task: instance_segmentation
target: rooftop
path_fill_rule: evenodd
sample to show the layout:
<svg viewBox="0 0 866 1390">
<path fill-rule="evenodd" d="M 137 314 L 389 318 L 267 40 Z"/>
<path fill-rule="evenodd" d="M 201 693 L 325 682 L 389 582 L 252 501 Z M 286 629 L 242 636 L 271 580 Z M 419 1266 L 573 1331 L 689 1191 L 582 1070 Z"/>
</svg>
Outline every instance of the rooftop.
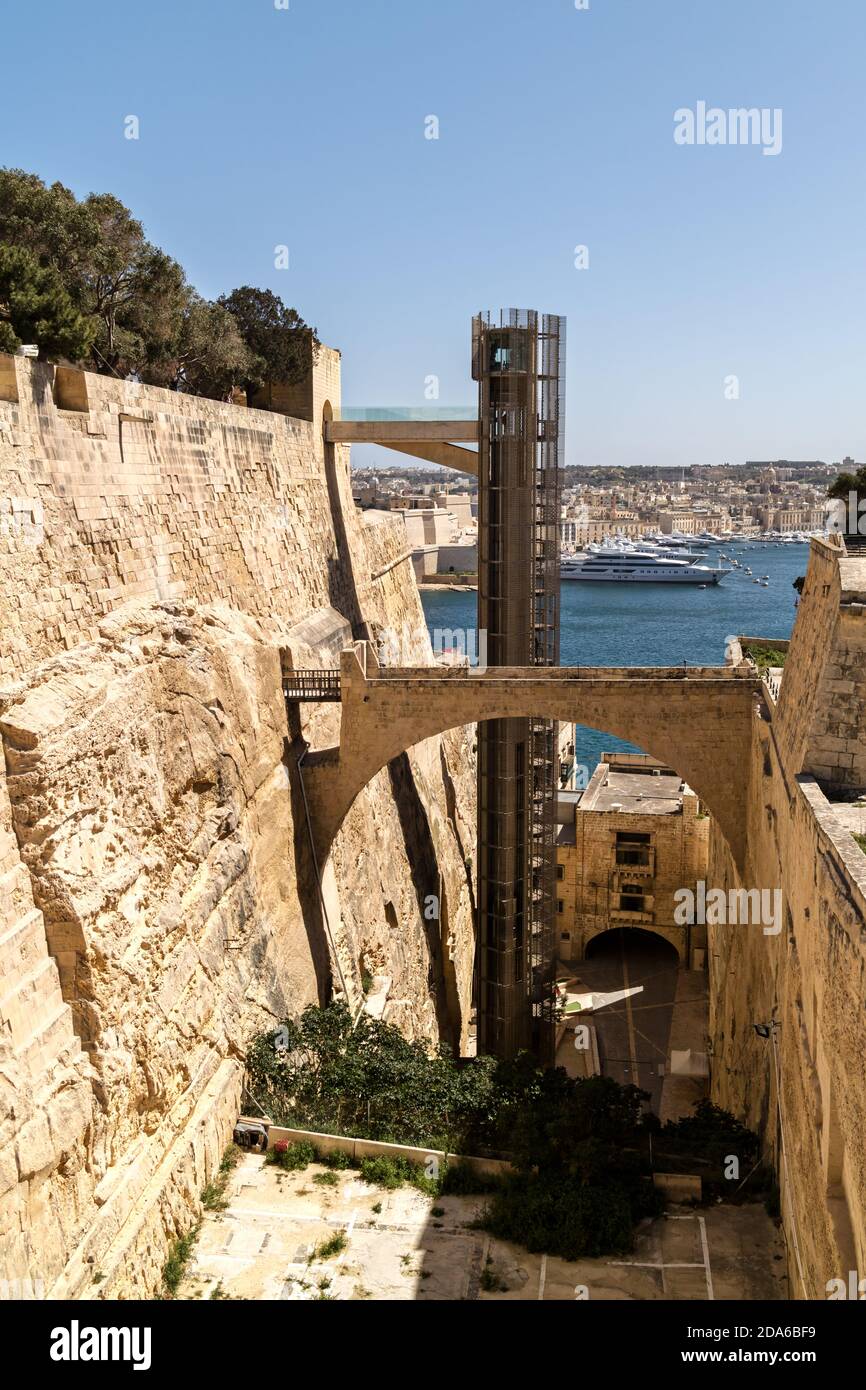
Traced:
<svg viewBox="0 0 866 1390">
<path fill-rule="evenodd" d="M 586 801 L 591 787 L 581 803 L 581 810 L 609 811 L 619 808 L 625 811 L 659 814 L 669 814 L 681 810 L 684 788 L 683 780 L 675 775 L 656 775 L 608 770 L 592 801 Z"/>
<path fill-rule="evenodd" d="M 675 814 L 681 810 L 684 795 L 694 795 L 679 775 L 646 755 L 621 755 L 603 754 L 603 760 L 597 766 L 588 786 L 579 801 L 580 811 L 617 811 L 645 814 Z"/>
</svg>

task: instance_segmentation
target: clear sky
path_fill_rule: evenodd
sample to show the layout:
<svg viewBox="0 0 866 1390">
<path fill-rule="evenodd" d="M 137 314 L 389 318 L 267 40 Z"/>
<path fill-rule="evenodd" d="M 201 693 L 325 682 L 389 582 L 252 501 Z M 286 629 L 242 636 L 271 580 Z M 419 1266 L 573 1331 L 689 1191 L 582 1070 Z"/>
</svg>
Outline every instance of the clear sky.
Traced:
<svg viewBox="0 0 866 1390">
<path fill-rule="evenodd" d="M 143 220 L 149 237 L 182 262 L 193 285 L 210 297 L 246 282 L 271 287 L 342 351 L 345 405 L 424 404 L 425 378 L 440 378 L 440 405 L 474 401 L 469 369 L 470 316 L 480 308 L 533 307 L 568 317 L 567 462 L 601 464 L 739 462 L 749 458 L 865 458 L 866 297 L 866 3 L 862 0 L 589 0 L 588 11 L 569 0 L 289 0 L 285 10 L 272 0 L 42 0 L 4 10 L 1 161 L 65 183 L 78 194 L 112 190 Z M 677 145 L 673 113 L 701 101 L 712 107 L 782 109 L 782 152 L 766 156 L 759 145 Z M 289 269 L 275 269 L 274 246 L 289 246 Z M 140 139 L 123 137 L 128 115 L 139 117 Z M 575 246 L 588 247 L 588 269 L 575 268 Z M 429 115 L 439 121 L 439 139 L 425 139 Z"/>
</svg>

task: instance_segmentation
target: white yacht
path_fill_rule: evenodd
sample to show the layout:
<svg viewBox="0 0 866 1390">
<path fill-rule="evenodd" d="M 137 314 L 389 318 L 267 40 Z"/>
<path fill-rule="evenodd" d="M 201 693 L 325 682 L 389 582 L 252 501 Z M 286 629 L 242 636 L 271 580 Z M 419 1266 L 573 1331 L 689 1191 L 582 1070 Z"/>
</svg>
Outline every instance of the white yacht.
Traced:
<svg viewBox="0 0 866 1390">
<path fill-rule="evenodd" d="M 595 550 L 562 556 L 560 568 L 561 579 L 603 582 L 634 582 L 687 583 L 703 585 L 717 585 L 729 571 L 695 563 L 692 559 L 662 556 L 650 550 L 599 548 Z"/>
</svg>

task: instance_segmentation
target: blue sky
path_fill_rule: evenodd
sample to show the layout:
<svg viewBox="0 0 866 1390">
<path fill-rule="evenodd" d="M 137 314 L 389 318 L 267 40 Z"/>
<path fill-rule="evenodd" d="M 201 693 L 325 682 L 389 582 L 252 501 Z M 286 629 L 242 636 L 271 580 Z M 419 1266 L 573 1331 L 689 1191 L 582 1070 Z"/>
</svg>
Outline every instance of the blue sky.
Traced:
<svg viewBox="0 0 866 1390">
<path fill-rule="evenodd" d="M 866 4 L 858 0 L 592 0 L 583 12 L 570 0 L 290 0 L 286 11 L 269 0 L 78 0 L 46 0 L 6 10 L 2 66 L 4 109 L 0 162 L 64 182 L 80 195 L 110 189 L 141 218 L 150 237 L 182 262 L 193 285 L 210 297 L 246 282 L 272 287 L 343 351 L 344 404 L 424 404 L 425 377 L 439 376 L 441 404 L 470 404 L 469 319 L 479 308 L 534 307 L 568 317 L 567 462 L 603 464 L 739 462 L 749 458 L 866 458 L 863 388 L 866 371 L 866 187 L 864 183 Z M 783 145 L 777 158 L 754 146 L 677 146 L 673 113 L 703 100 L 711 107 L 781 108 Z M 289 270 L 274 269 L 274 246 L 290 247 Z M 140 139 L 124 139 L 124 117 L 139 117 Z M 425 117 L 438 117 L 439 139 L 425 139 Z M 589 268 L 573 265 L 577 245 L 588 247 Z M 726 399 L 725 382 L 736 375 L 740 399 Z"/>
</svg>

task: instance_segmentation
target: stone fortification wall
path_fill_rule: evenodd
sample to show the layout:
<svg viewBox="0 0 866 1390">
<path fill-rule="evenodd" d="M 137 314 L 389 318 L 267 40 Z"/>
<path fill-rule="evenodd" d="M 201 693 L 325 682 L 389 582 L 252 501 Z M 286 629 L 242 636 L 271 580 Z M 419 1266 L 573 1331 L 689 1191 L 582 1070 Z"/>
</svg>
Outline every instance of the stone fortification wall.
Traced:
<svg viewBox="0 0 866 1390">
<path fill-rule="evenodd" d="M 860 768 L 866 743 L 866 677 L 861 657 L 861 616 L 845 608 L 859 588 L 859 564 L 825 543 L 813 541 L 808 574 L 776 703 L 770 690 L 754 721 L 745 871 L 739 878 L 717 828 L 712 833 L 709 881 L 724 888 L 779 890 L 779 931 L 775 922 L 710 926 L 711 1035 L 713 1042 L 712 1096 L 759 1131 L 779 1175 L 792 1292 L 795 1297 L 826 1298 L 829 1279 L 848 1279 L 849 1269 L 866 1274 L 866 859 L 851 832 L 851 803 L 838 801 L 840 781 L 847 796 L 866 787 Z M 754 1024 L 774 1024 L 775 1041 L 756 1035 Z"/>
<path fill-rule="evenodd" d="M 388 981 L 386 1015 L 411 1035 L 465 1043 L 469 1019 L 472 949 L 472 760 L 463 730 L 425 742 L 373 779 L 346 819 L 327 866 L 326 914 L 309 848 L 298 759 L 303 737 L 320 744 L 339 735 L 339 706 L 300 706 L 290 726 L 282 693 L 279 651 L 289 649 L 297 665 L 332 668 L 350 637 L 399 631 L 417 663 L 433 660 L 399 518 L 366 527 L 351 502 L 347 449 L 324 447 L 318 424 L 8 358 L 0 363 L 0 961 L 0 1278 L 39 1281 L 48 1294 L 115 1296 L 154 1291 L 172 1239 L 190 1226 L 238 1114 L 244 1047 L 252 1033 L 343 986 L 358 1007 L 371 978 Z M 339 405 L 339 355 L 323 348 L 310 393 L 311 415 Z M 440 920 L 426 921 L 421 905 L 431 892 L 442 898 Z"/>
</svg>

